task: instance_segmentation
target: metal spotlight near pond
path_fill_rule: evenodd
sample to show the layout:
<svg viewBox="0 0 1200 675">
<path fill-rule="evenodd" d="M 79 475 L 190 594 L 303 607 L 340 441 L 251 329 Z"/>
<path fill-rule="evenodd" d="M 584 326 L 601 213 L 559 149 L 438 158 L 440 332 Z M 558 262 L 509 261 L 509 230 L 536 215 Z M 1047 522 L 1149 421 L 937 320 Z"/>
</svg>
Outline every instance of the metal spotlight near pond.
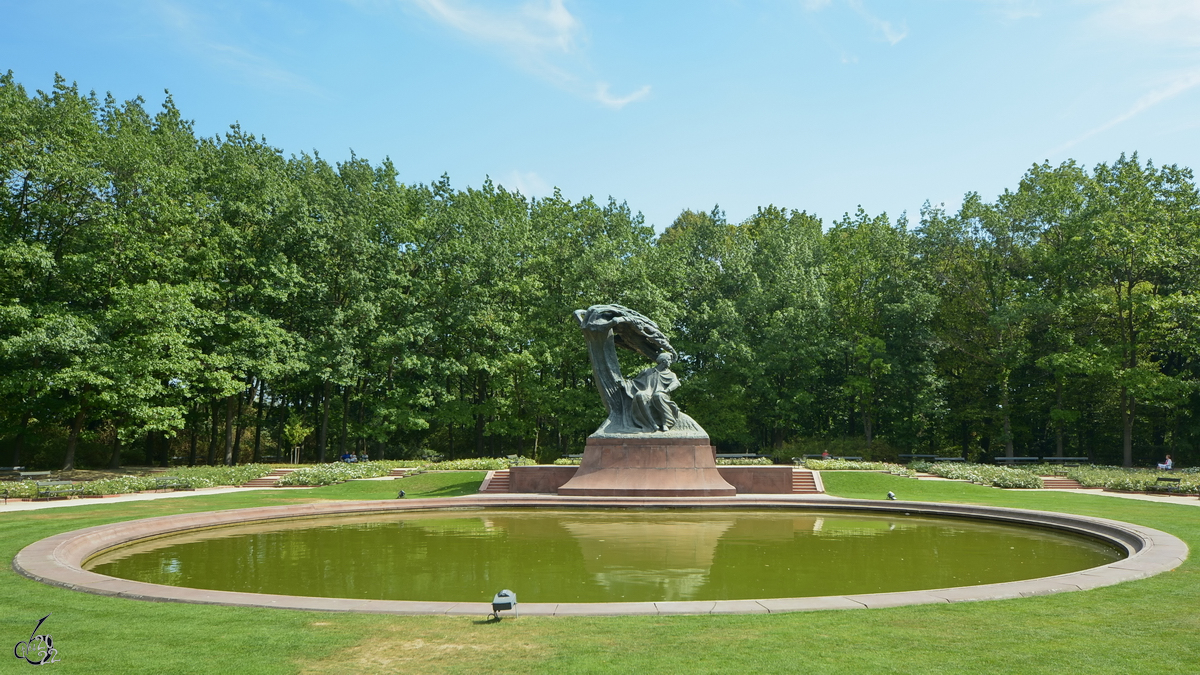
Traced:
<svg viewBox="0 0 1200 675">
<path fill-rule="evenodd" d="M 505 589 L 497 593 L 494 597 L 492 603 L 493 612 L 489 615 L 488 619 L 498 621 L 502 618 L 499 613 L 503 610 L 512 610 L 515 616 L 519 616 L 516 610 L 517 600 L 515 593 L 513 591 Z"/>
</svg>

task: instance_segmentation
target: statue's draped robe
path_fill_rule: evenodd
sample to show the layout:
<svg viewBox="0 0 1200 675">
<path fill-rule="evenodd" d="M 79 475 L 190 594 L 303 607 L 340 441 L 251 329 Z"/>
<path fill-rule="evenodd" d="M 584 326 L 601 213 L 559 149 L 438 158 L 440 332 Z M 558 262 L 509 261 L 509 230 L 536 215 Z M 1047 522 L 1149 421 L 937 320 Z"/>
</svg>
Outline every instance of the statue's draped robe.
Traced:
<svg viewBox="0 0 1200 675">
<path fill-rule="evenodd" d="M 667 431 L 674 427 L 680 414 L 679 407 L 668 396 L 669 392 L 676 388 L 679 383 L 678 376 L 669 370 L 660 370 L 656 367 L 651 367 L 644 370 L 634 378 L 625 382 L 625 391 L 631 400 L 630 415 L 634 423 L 640 428 L 644 427 L 652 430 Z"/>
<path fill-rule="evenodd" d="M 596 385 L 608 413 L 608 419 L 596 433 L 611 434 L 646 433 L 672 430 L 682 432 L 703 433 L 703 429 L 689 417 L 681 412 L 667 394 L 678 386 L 678 377 L 669 370 L 650 367 L 629 381 L 622 376 L 614 342 L 621 336 L 628 344 L 632 339 L 641 341 L 633 349 L 653 359 L 659 353 L 644 354 L 652 350 L 668 351 L 670 347 L 655 325 L 636 313 L 616 305 L 592 307 L 577 314 L 588 349 Z M 633 323 L 638 324 L 636 333 L 626 330 L 620 336 L 614 335 L 614 328 L 627 328 Z M 636 320 L 623 324 L 613 320 L 623 316 L 634 316 Z"/>
</svg>

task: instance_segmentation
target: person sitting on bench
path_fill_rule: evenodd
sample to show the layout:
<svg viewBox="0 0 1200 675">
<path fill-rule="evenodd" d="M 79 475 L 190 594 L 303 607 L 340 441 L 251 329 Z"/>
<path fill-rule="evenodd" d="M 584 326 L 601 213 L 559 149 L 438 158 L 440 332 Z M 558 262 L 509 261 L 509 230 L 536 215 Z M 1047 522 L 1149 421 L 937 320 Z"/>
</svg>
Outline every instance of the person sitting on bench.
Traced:
<svg viewBox="0 0 1200 675">
<path fill-rule="evenodd" d="M 1173 462 L 1171 457 L 1168 453 L 1165 458 L 1165 462 L 1157 464 L 1157 468 L 1161 470 L 1172 470 L 1173 466 Z"/>
</svg>

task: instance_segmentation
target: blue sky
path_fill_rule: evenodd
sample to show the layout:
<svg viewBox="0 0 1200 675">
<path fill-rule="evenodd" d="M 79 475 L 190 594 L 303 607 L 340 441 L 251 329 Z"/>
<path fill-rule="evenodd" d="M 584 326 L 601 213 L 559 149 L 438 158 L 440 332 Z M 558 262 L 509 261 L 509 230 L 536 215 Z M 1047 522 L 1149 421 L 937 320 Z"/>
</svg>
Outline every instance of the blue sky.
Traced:
<svg viewBox="0 0 1200 675">
<path fill-rule="evenodd" d="M 924 201 L 956 208 L 968 190 L 992 199 L 1036 162 L 1074 159 L 1088 166 L 1136 151 L 1158 163 L 1200 167 L 1200 0 L 693 0 L 689 2 L 414 0 L 239 1 L 134 0 L 99 2 L 0 0 L 0 64 L 29 89 L 48 89 L 56 72 L 88 89 L 125 99 L 141 95 L 156 109 L 168 88 L 202 135 L 219 134 L 235 121 L 290 154 L 317 149 L 328 160 L 392 157 L 405 183 L 428 182 L 447 172 L 456 187 L 478 186 L 486 177 L 531 196 L 546 196 L 556 185 L 572 200 L 588 195 L 625 201 L 661 231 L 684 208 L 708 210 L 718 203 L 735 222 L 768 204 L 809 211 L 829 223 L 860 205 L 869 212 L 916 217 Z"/>
</svg>

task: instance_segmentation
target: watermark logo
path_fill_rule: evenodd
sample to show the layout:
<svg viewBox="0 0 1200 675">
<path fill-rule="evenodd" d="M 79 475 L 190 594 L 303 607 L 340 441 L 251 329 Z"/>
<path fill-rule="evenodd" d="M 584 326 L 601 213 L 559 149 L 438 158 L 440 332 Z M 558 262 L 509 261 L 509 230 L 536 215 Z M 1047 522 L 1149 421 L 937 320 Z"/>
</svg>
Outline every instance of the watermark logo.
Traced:
<svg viewBox="0 0 1200 675">
<path fill-rule="evenodd" d="M 32 665 L 41 665 L 58 662 L 58 651 L 53 646 L 52 637 L 48 634 L 38 635 L 38 631 L 49 614 L 38 621 L 29 639 L 17 643 L 14 647 L 14 656 L 19 659 L 23 659 Z"/>
</svg>

